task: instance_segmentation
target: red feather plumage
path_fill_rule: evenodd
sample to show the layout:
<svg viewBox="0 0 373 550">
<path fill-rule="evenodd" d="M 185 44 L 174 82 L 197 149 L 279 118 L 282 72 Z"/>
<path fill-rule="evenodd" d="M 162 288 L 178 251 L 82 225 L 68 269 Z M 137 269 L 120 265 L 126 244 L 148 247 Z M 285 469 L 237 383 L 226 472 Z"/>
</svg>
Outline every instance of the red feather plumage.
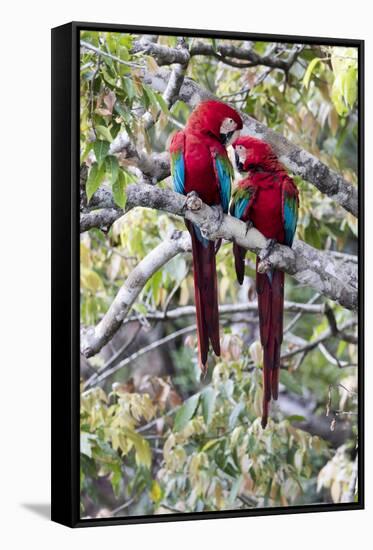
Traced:
<svg viewBox="0 0 373 550">
<path fill-rule="evenodd" d="M 225 147 L 220 140 L 220 128 L 224 119 L 228 117 L 235 121 L 238 129 L 242 129 L 242 120 L 236 111 L 223 103 L 215 101 L 206 101 L 198 106 L 192 113 L 184 130 L 176 133 L 171 140 L 170 149 L 171 155 L 183 154 L 184 170 L 183 189 L 179 191 L 185 194 L 196 191 L 203 202 L 211 206 L 221 204 L 221 196 L 214 161 L 216 155 L 229 162 Z M 191 235 L 192 244 L 197 331 L 200 367 L 205 373 L 210 342 L 216 355 L 220 355 L 218 295 L 215 254 L 217 250 L 214 242 L 201 242 L 201 236 L 191 222 L 185 222 Z"/>
<path fill-rule="evenodd" d="M 298 193 L 295 183 L 288 175 L 268 144 L 252 137 L 246 136 L 238 139 L 232 146 L 236 149 L 240 145 L 246 149 L 246 160 L 241 169 L 249 174 L 240 181 L 234 195 L 232 213 L 234 213 L 234 203 L 240 200 L 247 200 L 247 205 L 240 219 L 244 221 L 250 220 L 253 224 L 266 238 L 275 240 L 280 243 L 291 245 L 285 222 L 284 206 L 285 196 L 293 200 L 295 218 L 293 222 L 295 232 L 298 201 Z M 284 272 L 276 270 L 261 274 L 256 268 L 256 285 L 258 300 L 258 306 L 261 344 L 263 348 L 263 396 L 262 427 L 266 426 L 268 418 L 270 400 L 278 398 L 278 389 L 280 365 L 280 355 L 283 336 Z M 235 244 L 233 248 L 238 281 L 242 284 L 244 276 L 244 263 L 246 250 Z"/>
</svg>

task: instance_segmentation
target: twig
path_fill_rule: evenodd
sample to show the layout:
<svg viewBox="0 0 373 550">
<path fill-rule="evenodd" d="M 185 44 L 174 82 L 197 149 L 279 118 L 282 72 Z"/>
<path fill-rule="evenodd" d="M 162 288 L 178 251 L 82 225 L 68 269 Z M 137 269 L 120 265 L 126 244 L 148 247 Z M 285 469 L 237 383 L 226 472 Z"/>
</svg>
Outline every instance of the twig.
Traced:
<svg viewBox="0 0 373 550">
<path fill-rule="evenodd" d="M 196 310 L 194 305 L 188 305 L 179 307 L 169 310 L 165 307 L 165 311 L 150 311 L 146 313 L 145 317 L 150 320 L 165 321 L 178 319 L 182 317 L 195 315 Z M 319 304 L 314 305 L 309 303 L 304 304 L 299 302 L 284 301 L 284 308 L 286 312 L 298 312 L 312 314 L 324 314 L 324 304 Z M 242 302 L 244 303 L 230 304 L 224 304 L 219 306 L 219 315 L 230 315 L 236 313 L 251 312 L 258 312 L 258 307 L 257 302 Z M 171 293 L 173 294 L 180 286 L 176 285 Z M 126 320 L 131 322 L 137 318 L 133 317 Z"/>
<path fill-rule="evenodd" d="M 296 324 L 301 317 L 304 312 L 305 311 L 301 311 L 296 315 L 294 317 L 284 329 L 283 332 L 284 334 L 292 330 L 292 329 Z M 320 293 L 316 293 L 307 303 L 308 305 L 312 304 L 319 299 L 321 295 Z M 322 305 L 322 313 L 324 313 L 324 305 Z"/>
<path fill-rule="evenodd" d="M 124 359 L 116 365 L 105 370 L 101 370 L 96 374 L 89 378 L 84 385 L 84 390 L 89 389 L 91 386 L 99 383 L 119 370 L 129 365 L 129 364 L 145 354 L 161 346 L 189 333 L 195 332 L 197 327 L 195 324 L 179 330 L 148 345 Z"/>
<path fill-rule="evenodd" d="M 338 337 L 338 338 L 353 344 L 357 344 L 358 340 L 357 336 L 345 333 L 342 329 L 338 328 L 334 312 L 330 306 L 326 305 L 325 310 L 325 314 L 327 318 L 332 336 Z"/>
<path fill-rule="evenodd" d="M 146 283 L 154 273 L 180 252 L 188 252 L 191 248 L 190 236 L 188 232 L 180 232 L 176 231 L 170 238 L 162 242 L 155 248 L 136 266 L 118 292 L 108 311 L 100 322 L 94 328 L 82 329 L 81 334 L 81 349 L 83 354 L 87 357 L 94 355 L 109 341 L 121 325 L 141 291 Z"/>
<path fill-rule="evenodd" d="M 119 506 L 111 511 L 110 516 L 114 516 L 121 511 L 129 507 L 136 500 L 135 497 L 131 497 L 130 499 Z"/>
<path fill-rule="evenodd" d="M 312 350 L 327 339 L 333 336 L 335 336 L 330 328 L 329 328 L 320 335 L 319 337 L 303 346 L 287 352 L 281 356 L 282 359 L 286 359 L 291 357 L 299 353 Z M 353 327 L 357 325 L 357 319 L 352 319 L 347 320 L 338 332 L 338 338 L 343 339 L 344 329 Z"/>
<path fill-rule="evenodd" d="M 99 55 L 100 56 L 105 56 L 121 64 L 135 68 L 143 68 L 143 65 L 138 64 L 131 62 L 125 61 L 120 58 L 102 50 L 83 40 L 80 40 L 80 45 L 87 49 L 92 51 Z"/>
</svg>

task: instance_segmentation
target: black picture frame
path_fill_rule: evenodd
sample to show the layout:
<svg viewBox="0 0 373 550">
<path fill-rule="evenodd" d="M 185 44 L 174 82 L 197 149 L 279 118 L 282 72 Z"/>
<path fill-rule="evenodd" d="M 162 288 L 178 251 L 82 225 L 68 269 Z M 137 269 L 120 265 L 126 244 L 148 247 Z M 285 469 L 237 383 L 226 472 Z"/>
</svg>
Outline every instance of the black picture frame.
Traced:
<svg viewBox="0 0 373 550">
<path fill-rule="evenodd" d="M 149 27 L 131 25 L 73 22 L 52 29 L 52 270 L 52 469 L 51 516 L 52 520 L 70 527 L 81 527 L 125 524 L 198 520 L 203 519 L 259 516 L 364 509 L 364 41 L 360 40 L 248 33 L 207 30 Z M 113 31 L 152 34 L 271 41 L 294 43 L 351 46 L 358 48 L 359 72 L 358 88 L 359 108 L 358 172 L 359 184 L 359 241 L 358 245 L 359 267 L 359 358 L 358 370 L 359 384 L 358 427 L 359 431 L 358 456 L 358 502 L 339 504 L 321 504 L 245 510 L 115 518 L 80 519 L 79 508 L 79 273 L 79 63 L 79 34 L 81 30 Z"/>
</svg>

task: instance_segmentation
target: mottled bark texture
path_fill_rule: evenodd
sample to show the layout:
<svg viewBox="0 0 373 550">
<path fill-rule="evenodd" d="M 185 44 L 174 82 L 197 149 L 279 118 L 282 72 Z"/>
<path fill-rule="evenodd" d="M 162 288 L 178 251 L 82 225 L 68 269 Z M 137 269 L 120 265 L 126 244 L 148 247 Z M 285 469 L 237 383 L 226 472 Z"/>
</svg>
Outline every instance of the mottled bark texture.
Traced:
<svg viewBox="0 0 373 550">
<path fill-rule="evenodd" d="M 354 263 L 336 259 L 326 252 L 315 249 L 302 241 L 296 240 L 291 248 L 276 243 L 269 255 L 260 265 L 261 270 L 265 271 L 273 267 L 282 270 L 291 275 L 301 284 L 307 285 L 346 308 L 355 311 L 358 305 L 357 274 L 357 267 Z M 131 185 L 127 189 L 127 208 L 138 206 L 154 208 L 182 216 L 198 225 L 206 237 L 212 240 L 220 238 L 235 242 L 247 249 L 259 254 L 268 247 L 268 241 L 261 233 L 254 228 L 248 229 L 245 223 L 230 216 L 218 216 L 215 210 L 206 205 L 198 197 L 186 197 L 168 190 L 162 190 L 154 186 L 146 185 L 139 186 Z"/>
</svg>

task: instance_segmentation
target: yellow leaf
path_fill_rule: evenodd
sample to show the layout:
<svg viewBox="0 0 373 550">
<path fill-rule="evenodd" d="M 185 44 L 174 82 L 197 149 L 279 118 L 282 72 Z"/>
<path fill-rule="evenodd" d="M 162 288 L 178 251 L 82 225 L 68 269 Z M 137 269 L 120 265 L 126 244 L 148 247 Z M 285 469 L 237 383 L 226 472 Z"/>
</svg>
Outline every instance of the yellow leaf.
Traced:
<svg viewBox="0 0 373 550">
<path fill-rule="evenodd" d="M 331 487 L 331 495 L 334 503 L 338 503 L 340 499 L 341 493 L 341 484 L 336 480 L 334 480 Z"/>
<path fill-rule="evenodd" d="M 305 72 L 303 79 L 303 86 L 308 89 L 309 84 L 312 74 L 315 69 L 316 65 L 322 60 L 316 56 L 309 64 Z"/>
<path fill-rule="evenodd" d="M 81 243 L 80 246 L 80 260 L 81 266 L 86 268 L 90 268 L 92 263 L 91 261 L 90 252 L 89 248 L 83 243 Z"/>
<path fill-rule="evenodd" d="M 81 273 L 81 286 L 86 289 L 92 291 L 90 292 L 95 293 L 99 290 L 103 288 L 103 284 L 101 279 L 99 275 L 94 271 L 83 266 Z"/>
<path fill-rule="evenodd" d="M 146 56 L 146 62 L 147 68 L 150 73 L 156 73 L 159 69 L 159 67 L 155 60 L 152 56 Z"/>
<path fill-rule="evenodd" d="M 152 501 L 156 503 L 160 501 L 162 498 L 162 490 L 160 486 L 157 481 L 153 480 L 152 482 L 151 489 L 149 493 L 149 495 Z"/>
<path fill-rule="evenodd" d="M 262 347 L 259 341 L 255 341 L 250 345 L 249 350 L 252 359 L 254 363 L 257 367 L 261 366 L 263 362 L 263 352 Z"/>
<path fill-rule="evenodd" d="M 149 444 L 142 436 L 134 431 L 125 428 L 121 431 L 123 431 L 123 435 L 129 439 L 133 444 L 135 448 L 136 454 L 136 463 L 150 469 L 152 460 L 152 456 Z"/>
</svg>

